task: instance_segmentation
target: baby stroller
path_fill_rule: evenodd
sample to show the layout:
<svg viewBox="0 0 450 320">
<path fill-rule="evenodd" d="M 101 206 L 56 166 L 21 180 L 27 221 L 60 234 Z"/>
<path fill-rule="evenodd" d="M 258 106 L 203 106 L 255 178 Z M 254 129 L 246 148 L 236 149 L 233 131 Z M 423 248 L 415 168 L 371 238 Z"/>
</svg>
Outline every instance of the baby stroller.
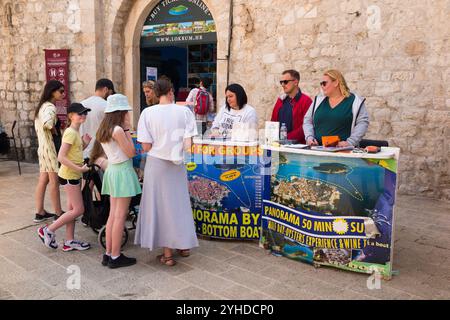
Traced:
<svg viewBox="0 0 450 320">
<path fill-rule="evenodd" d="M 81 220 L 84 225 L 90 227 L 98 236 L 98 243 L 104 248 L 106 248 L 106 224 L 109 216 L 110 206 L 110 201 L 109 196 L 101 194 L 102 186 L 102 170 L 97 164 L 89 165 L 90 170 L 83 175 L 84 184 L 82 190 L 82 195 L 85 211 Z M 128 242 L 129 234 L 129 230 L 135 230 L 138 214 L 138 208 L 140 201 L 140 194 L 131 199 L 129 210 L 129 215 L 133 226 L 129 228 L 125 225 L 123 236 L 122 247 Z"/>
</svg>

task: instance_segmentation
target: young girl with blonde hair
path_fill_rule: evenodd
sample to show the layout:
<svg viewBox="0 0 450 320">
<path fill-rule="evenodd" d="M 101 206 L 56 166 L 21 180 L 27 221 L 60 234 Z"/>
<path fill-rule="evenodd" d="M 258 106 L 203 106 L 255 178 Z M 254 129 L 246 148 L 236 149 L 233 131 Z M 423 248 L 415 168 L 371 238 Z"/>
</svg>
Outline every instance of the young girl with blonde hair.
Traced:
<svg viewBox="0 0 450 320">
<path fill-rule="evenodd" d="M 87 134 L 81 137 L 79 131 L 80 125 L 86 121 L 86 116 L 91 109 L 85 108 L 81 103 L 72 103 L 67 110 L 69 123 L 69 127 L 65 131 L 62 140 L 62 144 L 58 155 L 58 159 L 61 164 L 58 174 L 60 184 L 64 187 L 67 197 L 67 212 L 49 226 L 42 227 L 38 229 L 38 234 L 41 239 L 48 248 L 57 249 L 58 245 L 56 241 L 55 232 L 64 225 L 66 226 L 66 239 L 63 245 L 63 251 L 82 250 L 86 250 L 90 248 L 90 244 L 85 242 L 74 239 L 75 224 L 75 220 L 84 213 L 84 208 L 81 190 L 81 182 L 82 174 L 89 170 L 87 166 L 83 164 L 83 149 L 89 144 L 91 137 Z"/>
</svg>

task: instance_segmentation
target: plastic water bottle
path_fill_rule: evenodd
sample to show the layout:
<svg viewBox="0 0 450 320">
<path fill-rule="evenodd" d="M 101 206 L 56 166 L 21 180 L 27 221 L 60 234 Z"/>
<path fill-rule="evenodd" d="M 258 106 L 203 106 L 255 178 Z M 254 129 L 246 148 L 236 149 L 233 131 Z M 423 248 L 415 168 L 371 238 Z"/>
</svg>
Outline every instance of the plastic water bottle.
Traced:
<svg viewBox="0 0 450 320">
<path fill-rule="evenodd" d="M 285 124 L 286 123 L 282 123 L 280 130 L 280 140 L 282 141 L 287 140 L 287 128 Z"/>
</svg>

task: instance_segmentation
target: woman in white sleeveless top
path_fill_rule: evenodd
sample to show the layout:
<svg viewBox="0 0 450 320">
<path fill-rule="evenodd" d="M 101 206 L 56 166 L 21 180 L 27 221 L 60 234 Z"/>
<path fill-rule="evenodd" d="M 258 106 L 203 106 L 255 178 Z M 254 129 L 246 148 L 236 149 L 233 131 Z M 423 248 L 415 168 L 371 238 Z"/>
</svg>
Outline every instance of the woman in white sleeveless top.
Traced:
<svg viewBox="0 0 450 320">
<path fill-rule="evenodd" d="M 108 160 L 108 166 L 103 176 L 102 193 L 110 196 L 111 203 L 109 216 L 106 228 L 106 252 L 103 257 L 102 265 L 112 268 L 117 268 L 129 266 L 136 263 L 136 259 L 127 257 L 120 252 L 121 248 L 122 236 L 125 223 L 131 198 L 141 193 L 141 188 L 132 164 L 132 157 L 136 154 L 134 145 L 131 138 L 130 131 L 130 117 L 129 112 L 133 109 L 128 105 L 128 100 L 124 95 L 116 94 L 108 97 L 105 112 L 105 116 L 97 132 L 96 139 L 101 143 Z"/>
</svg>

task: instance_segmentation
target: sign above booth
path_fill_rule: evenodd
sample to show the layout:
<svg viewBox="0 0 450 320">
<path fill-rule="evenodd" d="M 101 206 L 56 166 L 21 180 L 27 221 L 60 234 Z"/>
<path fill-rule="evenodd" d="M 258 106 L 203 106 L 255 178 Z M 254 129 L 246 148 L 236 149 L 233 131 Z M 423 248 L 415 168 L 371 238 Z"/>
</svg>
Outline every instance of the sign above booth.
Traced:
<svg viewBox="0 0 450 320">
<path fill-rule="evenodd" d="M 163 0 L 156 5 L 149 15 L 144 25 L 141 37 L 141 47 L 148 47 L 163 46 L 181 44 L 194 44 L 211 43 L 217 41 L 216 30 L 215 24 L 211 13 L 206 5 L 200 0 Z"/>
</svg>

